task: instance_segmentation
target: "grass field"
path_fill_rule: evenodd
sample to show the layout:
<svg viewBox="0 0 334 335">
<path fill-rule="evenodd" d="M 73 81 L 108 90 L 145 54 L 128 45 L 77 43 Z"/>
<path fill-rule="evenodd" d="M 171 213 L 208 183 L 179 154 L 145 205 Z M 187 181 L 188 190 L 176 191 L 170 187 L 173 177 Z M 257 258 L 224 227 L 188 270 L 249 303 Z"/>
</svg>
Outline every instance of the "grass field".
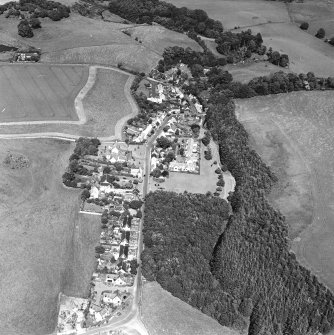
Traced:
<svg viewBox="0 0 334 335">
<path fill-rule="evenodd" d="M 201 0 L 170 0 L 170 2 L 179 7 L 185 6 L 192 9 L 202 9 L 206 11 L 210 17 L 216 20 L 222 21 L 223 25 L 225 29 L 232 29 L 237 26 L 246 27 L 271 22 L 289 22 L 289 17 L 285 7 L 284 3 L 258 0 L 206 0 L 205 2 Z"/>
<path fill-rule="evenodd" d="M 219 335 L 238 335 L 239 333 L 229 328 L 221 326 L 218 322 L 177 298 L 173 296 L 168 292 L 161 288 L 159 284 L 155 282 L 151 282 L 149 283 L 145 283 L 143 289 L 143 296 L 142 319 L 150 335 L 172 335 Z"/>
<path fill-rule="evenodd" d="M 133 99 L 129 93 L 132 77 L 126 74 L 111 70 L 97 69 L 96 81 L 94 85 L 83 100 L 83 106 L 87 119 L 86 124 L 44 124 L 14 125 L 8 126 L 0 125 L 0 134 L 25 133 L 31 133 L 54 132 L 77 135 L 78 136 L 90 136 L 109 137 L 114 135 L 118 136 L 120 132 L 120 123 L 124 117 L 130 116 L 133 111 L 128 99 Z"/>
<path fill-rule="evenodd" d="M 193 40 L 189 38 L 184 34 L 171 31 L 161 26 L 155 25 L 151 26 L 139 26 L 128 29 L 126 29 L 131 35 L 131 37 L 135 39 L 136 37 L 141 41 L 144 46 L 153 51 L 159 54 L 162 54 L 165 48 L 168 47 L 177 45 L 185 48 L 189 47 L 196 51 L 202 51 L 202 48 Z"/>
<path fill-rule="evenodd" d="M 68 162 L 68 158 L 74 146 L 64 142 L 48 140 L 14 140 L 10 141 L 0 140 L 0 159 L 1 165 L 8 151 L 15 153 L 23 153 L 30 161 L 30 166 L 24 169 L 13 170 L 2 167 L 0 181 L 0 258 L 1 286 L 0 297 L 2 304 L 0 315 L 0 335 L 23 334 L 45 334 L 53 332 L 57 317 L 57 300 L 60 290 L 66 294 L 83 296 L 87 295 L 88 284 L 95 264 L 94 248 L 99 239 L 100 222 L 98 217 L 78 215 L 80 191 L 63 188 L 61 181 L 61 176 Z"/>
<path fill-rule="evenodd" d="M 80 90 L 87 82 L 88 74 L 88 69 L 81 66 L 63 66 L 23 65 L 0 65 L 0 89 L 1 93 L 0 98 L 0 122 L 45 121 L 55 121 L 59 120 L 68 121 L 77 121 L 78 117 L 74 107 L 74 100 Z"/>
<path fill-rule="evenodd" d="M 267 76 L 278 71 L 290 72 L 289 70 L 284 68 L 284 69 L 280 68 L 280 69 L 276 66 L 268 62 L 256 62 L 258 63 L 242 64 L 235 64 L 237 65 L 227 64 L 224 68 L 231 73 L 233 77 L 234 81 L 239 81 L 243 83 L 247 83 L 255 77 L 262 76 Z"/>
<path fill-rule="evenodd" d="M 149 72 L 157 63 L 161 56 L 164 46 L 177 45 L 186 47 L 191 46 L 195 48 L 200 48 L 196 43 L 184 35 L 162 29 L 156 26 L 150 26 L 142 27 L 140 33 L 143 40 L 143 44 L 141 44 L 132 37 L 128 36 L 122 32 L 122 29 L 128 29 L 134 26 L 120 23 L 108 22 L 97 19 L 91 19 L 72 12 L 70 17 L 58 22 L 54 22 L 47 18 L 41 19 L 42 25 L 42 29 L 34 30 L 34 37 L 29 39 L 29 44 L 42 49 L 41 62 L 80 64 L 90 64 L 90 63 L 116 66 L 121 62 L 126 68 L 142 72 Z M 18 19 L 6 19 L 3 14 L 0 17 L 0 40 L 9 39 L 13 45 L 13 39 L 18 44 L 26 44 L 27 40 L 21 37 L 17 33 Z"/>
<path fill-rule="evenodd" d="M 88 122 L 82 127 L 86 128 L 90 127 L 92 133 L 97 134 L 100 136 L 111 136 L 115 134 L 115 126 L 118 120 L 127 115 L 131 114 L 132 110 L 128 100 L 127 99 L 124 92 L 124 88 L 129 76 L 119 72 L 101 69 L 98 69 L 96 81 L 93 87 L 86 96 L 83 101 L 83 106 L 86 113 Z"/>
<path fill-rule="evenodd" d="M 239 101 L 237 110 L 239 118 L 245 126 L 252 138 L 252 143 L 256 150 L 277 174 L 280 180 L 270 197 L 275 206 L 279 208 L 286 217 L 290 228 L 290 235 L 293 240 L 292 248 L 296 253 L 298 259 L 306 266 L 312 269 L 326 285 L 334 290 L 334 264 L 333 251 L 334 229 L 333 225 L 334 213 L 333 203 L 334 195 L 333 185 L 334 171 L 333 161 L 334 157 L 333 132 L 334 126 L 333 107 L 334 99 L 332 92 L 300 92 L 287 95 L 282 95 Z"/>
<path fill-rule="evenodd" d="M 294 21 L 298 24 L 302 22 L 309 22 L 309 28 L 307 32 L 313 35 L 316 33 L 319 28 L 325 28 L 326 36 L 329 38 L 334 36 L 334 0 L 319 0 L 315 1 L 309 0 L 304 0 L 304 2 L 302 3 L 293 2 L 288 4 L 289 12 Z"/>
</svg>

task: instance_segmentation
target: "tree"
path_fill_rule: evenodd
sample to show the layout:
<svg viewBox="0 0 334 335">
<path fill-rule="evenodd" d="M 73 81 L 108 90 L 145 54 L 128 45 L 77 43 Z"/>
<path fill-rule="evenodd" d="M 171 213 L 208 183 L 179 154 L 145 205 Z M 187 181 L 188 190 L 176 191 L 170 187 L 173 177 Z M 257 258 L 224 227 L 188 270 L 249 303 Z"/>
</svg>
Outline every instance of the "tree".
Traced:
<svg viewBox="0 0 334 335">
<path fill-rule="evenodd" d="M 151 176 L 155 178 L 159 178 L 161 175 L 161 170 L 159 168 L 155 168 L 151 173 Z"/>
<path fill-rule="evenodd" d="M 315 36 L 320 39 L 324 38 L 325 36 L 325 30 L 322 28 L 320 28 L 317 32 Z"/>
<path fill-rule="evenodd" d="M 84 189 L 81 195 L 81 199 L 85 201 L 86 200 L 90 197 L 90 191 L 88 189 Z"/>
<path fill-rule="evenodd" d="M 105 252 L 105 248 L 102 246 L 99 246 L 95 247 L 95 249 L 96 253 L 101 254 L 103 254 Z"/>
<path fill-rule="evenodd" d="M 115 165 L 116 170 L 120 172 L 123 168 L 123 164 L 119 162 L 117 162 L 113 165 Z"/>
<path fill-rule="evenodd" d="M 107 167 L 104 167 L 103 172 L 103 174 L 109 174 L 111 172 L 111 168 L 109 166 L 105 166 Z"/>
<path fill-rule="evenodd" d="M 309 28 L 309 24 L 306 22 L 302 22 L 300 26 L 300 29 L 305 30 L 307 30 Z"/>
<path fill-rule="evenodd" d="M 138 200 L 133 200 L 129 203 L 129 207 L 136 210 L 140 208 L 142 205 L 143 204 L 142 201 Z"/>
<path fill-rule="evenodd" d="M 286 67 L 289 63 L 289 58 L 287 54 L 282 54 L 280 57 L 280 61 L 279 65 L 282 67 Z"/>
<path fill-rule="evenodd" d="M 329 41 L 328 43 L 334 46 L 334 37 L 332 37 Z"/>
<path fill-rule="evenodd" d="M 244 298 L 241 302 L 238 309 L 239 309 L 239 312 L 245 317 L 249 317 L 252 313 L 253 308 L 253 304 L 251 299 Z"/>
<path fill-rule="evenodd" d="M 160 137 L 156 139 L 158 146 L 164 149 L 166 149 L 172 145 L 172 142 L 167 138 L 163 136 Z"/>
<path fill-rule="evenodd" d="M 222 172 L 223 171 L 219 168 L 218 167 L 215 171 L 216 174 L 221 174 Z"/>
<path fill-rule="evenodd" d="M 42 28 L 41 27 L 41 23 L 39 19 L 34 17 L 32 18 L 31 18 L 29 22 L 31 27 L 31 28 L 36 29 Z"/>
<path fill-rule="evenodd" d="M 223 178 L 221 178 L 221 180 L 220 178 L 216 184 L 218 186 L 224 187 L 225 183 Z"/>
<path fill-rule="evenodd" d="M 27 20 L 21 20 L 19 24 L 18 25 L 18 33 L 20 36 L 30 38 L 34 36 L 33 32 Z"/>
</svg>

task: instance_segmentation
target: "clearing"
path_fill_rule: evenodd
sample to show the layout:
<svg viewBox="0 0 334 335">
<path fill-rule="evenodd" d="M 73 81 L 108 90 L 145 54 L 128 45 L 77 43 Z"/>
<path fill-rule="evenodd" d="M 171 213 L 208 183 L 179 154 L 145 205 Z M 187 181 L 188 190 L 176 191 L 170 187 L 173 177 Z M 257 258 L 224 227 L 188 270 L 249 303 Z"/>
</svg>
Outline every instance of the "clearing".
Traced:
<svg viewBox="0 0 334 335">
<path fill-rule="evenodd" d="M 74 100 L 80 90 L 87 82 L 88 74 L 88 68 L 81 66 L 53 66 L 37 65 L 11 64 L 11 65 L 0 65 L 0 123 L 5 122 L 47 121 L 73 121 L 78 120 L 78 116 L 74 107 Z"/>
<path fill-rule="evenodd" d="M 142 320 L 150 335 L 171 335 L 169 334 L 177 335 L 204 335 L 238 335 L 239 333 L 229 328 L 222 326 L 216 321 L 203 313 L 177 298 L 173 296 L 167 291 L 162 288 L 157 282 L 146 282 L 143 286 Z"/>
<path fill-rule="evenodd" d="M 0 140 L 0 159 L 1 165 L 9 150 L 14 155 L 22 154 L 29 159 L 29 166 L 21 169 L 12 169 L 3 167 L 0 179 L 0 254 L 1 288 L 0 297 L 2 304 L 0 315 L 0 334 L 46 334 L 53 331 L 57 320 L 57 307 L 58 295 L 60 291 L 68 295 L 87 296 L 90 278 L 95 266 L 95 255 L 94 248 L 99 241 L 100 227 L 100 218 L 92 215 L 83 215 L 78 213 L 80 191 L 64 188 L 62 184 L 61 177 L 68 163 L 68 158 L 73 150 L 73 144 L 61 141 L 37 140 Z"/>
<path fill-rule="evenodd" d="M 333 203 L 334 193 L 332 182 L 334 175 L 334 166 L 333 162 L 334 154 L 333 136 L 334 122 L 333 109 L 334 97 L 332 92 L 297 92 L 286 95 L 271 96 L 237 101 L 237 114 L 239 119 L 245 126 L 251 137 L 251 143 L 264 160 L 279 177 L 279 181 L 269 198 L 280 211 L 285 215 L 290 228 L 290 236 L 292 240 L 292 247 L 301 263 L 312 270 L 325 284 L 334 290 L 334 264 L 333 251 L 334 229 L 333 225 L 334 213 Z"/>
</svg>

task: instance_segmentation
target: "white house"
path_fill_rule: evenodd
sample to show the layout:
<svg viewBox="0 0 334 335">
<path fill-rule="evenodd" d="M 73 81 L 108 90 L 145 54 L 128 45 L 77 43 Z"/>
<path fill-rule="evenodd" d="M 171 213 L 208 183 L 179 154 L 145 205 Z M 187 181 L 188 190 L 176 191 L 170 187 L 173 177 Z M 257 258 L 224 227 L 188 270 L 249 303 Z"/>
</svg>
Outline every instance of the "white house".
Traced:
<svg viewBox="0 0 334 335">
<path fill-rule="evenodd" d="M 90 192 L 90 198 L 93 199 L 97 199 L 99 196 L 99 190 L 96 186 L 92 186 Z"/>
</svg>

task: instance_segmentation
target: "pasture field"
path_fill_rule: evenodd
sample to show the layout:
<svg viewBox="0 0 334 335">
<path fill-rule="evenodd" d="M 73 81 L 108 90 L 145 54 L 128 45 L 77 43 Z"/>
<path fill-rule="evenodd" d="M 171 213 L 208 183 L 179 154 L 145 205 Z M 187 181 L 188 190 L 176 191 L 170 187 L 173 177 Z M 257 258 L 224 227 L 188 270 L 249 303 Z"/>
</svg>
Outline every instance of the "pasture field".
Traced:
<svg viewBox="0 0 334 335">
<path fill-rule="evenodd" d="M 170 0 L 170 2 L 179 7 L 185 6 L 191 9 L 203 9 L 213 19 L 221 21 L 225 29 L 229 30 L 237 26 L 241 27 L 249 27 L 270 22 L 289 22 L 289 17 L 284 4 L 285 3 L 268 1 L 258 0 L 208 0 L 204 1 L 200 0 Z"/>
<path fill-rule="evenodd" d="M 13 64 L 11 65 L 0 65 L 0 89 L 1 93 L 0 98 L 0 122 L 18 122 L 41 121 L 75 121 L 79 120 L 74 106 L 74 100 L 80 90 L 87 82 L 88 74 L 88 68 L 81 66 L 54 66 Z"/>
<path fill-rule="evenodd" d="M 148 26 L 138 27 L 141 29 L 139 33 L 143 40 L 141 45 L 134 37 L 128 36 L 121 31 L 136 26 L 127 24 L 112 22 L 107 22 L 102 20 L 85 17 L 75 13 L 71 13 L 70 17 L 57 22 L 52 22 L 49 18 L 41 19 L 42 29 L 34 30 L 34 37 L 29 39 L 29 44 L 42 49 L 41 62 L 77 64 L 98 64 L 102 65 L 117 66 L 120 62 L 126 68 L 142 72 L 149 72 L 157 63 L 161 57 L 164 48 L 171 45 L 190 46 L 194 48 L 200 48 L 197 43 L 190 39 L 185 35 L 172 32 L 157 26 Z M 3 14 L 0 17 L 0 38 L 16 41 L 15 45 L 26 44 L 27 40 L 21 37 L 17 33 L 18 19 L 6 19 Z"/>
<path fill-rule="evenodd" d="M 268 62 L 256 62 L 258 63 L 251 62 L 253 63 L 237 64 L 235 65 L 231 64 L 227 64 L 224 68 L 232 74 L 234 81 L 239 81 L 243 83 L 247 83 L 255 77 L 262 76 L 267 76 L 278 71 L 289 72 L 289 70 L 284 68 L 280 68 Z"/>
<path fill-rule="evenodd" d="M 334 264 L 333 251 L 334 227 L 332 223 L 334 218 L 334 209 L 333 205 L 334 195 L 333 183 L 334 173 L 334 155 L 333 134 L 334 124 L 333 107 L 334 99 L 333 92 L 297 92 L 286 95 L 280 95 L 249 99 L 237 102 L 237 114 L 239 119 L 245 126 L 251 137 L 251 142 L 255 149 L 279 177 L 279 181 L 269 198 L 274 204 L 286 217 L 292 241 L 291 246 L 301 263 L 312 270 L 329 288 L 334 289 Z"/>
<path fill-rule="evenodd" d="M 263 37 L 264 43 L 267 47 L 271 47 L 275 50 L 288 54 L 290 59 L 290 70 L 297 73 L 313 71 L 316 75 L 328 77 L 330 75 L 334 75 L 334 48 L 306 32 L 302 31 L 299 27 L 292 22 L 286 6 L 283 2 L 278 2 L 259 0 L 251 0 L 247 1 L 241 0 L 230 1 L 220 0 L 208 0 L 204 2 L 200 0 L 170 0 L 175 6 L 187 6 L 192 9 L 200 8 L 206 11 L 210 17 L 221 21 L 226 30 L 231 29 L 237 26 L 242 29 L 249 28 L 255 33 L 260 32 Z"/>
<path fill-rule="evenodd" d="M 187 335 L 191 334 L 194 335 L 238 335 L 239 333 L 229 328 L 222 326 L 216 321 L 203 313 L 177 298 L 173 296 L 167 291 L 162 288 L 157 282 L 148 282 L 144 284 L 143 289 L 142 319 L 150 335 L 171 335 Z"/>
<path fill-rule="evenodd" d="M 49 132 L 70 134 L 78 136 L 105 137 L 116 136 L 121 138 L 121 126 L 127 119 L 137 112 L 137 108 L 129 90 L 134 76 L 116 70 L 108 69 L 101 69 L 97 68 L 96 80 L 94 84 L 82 101 L 84 111 L 87 121 L 83 124 L 66 124 L 68 123 L 59 124 L 55 123 L 51 124 L 39 124 L 17 125 L 0 125 L 0 134 L 45 133 Z"/>
<path fill-rule="evenodd" d="M 64 188 L 61 181 L 61 177 L 68 163 L 68 158 L 73 150 L 73 144 L 61 141 L 35 139 L 37 140 L 0 140 L 0 159 L 1 165 L 8 152 L 24 154 L 30 161 L 29 167 L 20 169 L 10 169 L 2 166 L 0 181 L 0 252 L 1 289 L 0 296 L 2 303 L 0 315 L 0 335 L 23 334 L 47 334 L 53 332 L 57 319 L 57 301 L 60 290 L 68 295 L 87 296 L 89 282 L 96 262 L 94 248 L 99 241 L 100 227 L 99 217 L 78 214 L 80 191 Z"/>
<path fill-rule="evenodd" d="M 155 52 L 162 55 L 164 49 L 168 47 L 177 45 L 185 48 L 189 47 L 196 51 L 202 51 L 202 49 L 197 42 L 189 38 L 184 34 L 168 30 L 162 26 L 156 25 L 150 26 L 147 25 L 143 26 L 139 26 L 123 30 L 131 34 L 132 39 L 138 38 L 138 40 L 142 41 L 142 45 Z"/>
<path fill-rule="evenodd" d="M 302 3 L 293 2 L 288 4 L 288 9 L 293 21 L 300 25 L 301 22 L 309 22 L 309 28 L 307 32 L 314 36 L 319 28 L 324 28 L 326 32 L 326 36 L 329 38 L 334 36 L 334 0 L 319 0 L 315 1 L 309 0 L 304 0 L 304 2 Z"/>
<path fill-rule="evenodd" d="M 119 134 L 122 129 L 115 129 L 117 122 L 125 116 L 130 116 L 133 111 L 128 99 L 132 99 L 127 89 L 130 89 L 126 85 L 129 80 L 129 75 L 115 71 L 112 71 L 104 69 L 97 69 L 97 75 L 95 83 L 93 87 L 86 96 L 83 101 L 83 105 L 87 118 L 87 124 L 82 127 L 89 128 L 91 132 L 101 137 L 115 135 L 115 131 Z"/>
</svg>

